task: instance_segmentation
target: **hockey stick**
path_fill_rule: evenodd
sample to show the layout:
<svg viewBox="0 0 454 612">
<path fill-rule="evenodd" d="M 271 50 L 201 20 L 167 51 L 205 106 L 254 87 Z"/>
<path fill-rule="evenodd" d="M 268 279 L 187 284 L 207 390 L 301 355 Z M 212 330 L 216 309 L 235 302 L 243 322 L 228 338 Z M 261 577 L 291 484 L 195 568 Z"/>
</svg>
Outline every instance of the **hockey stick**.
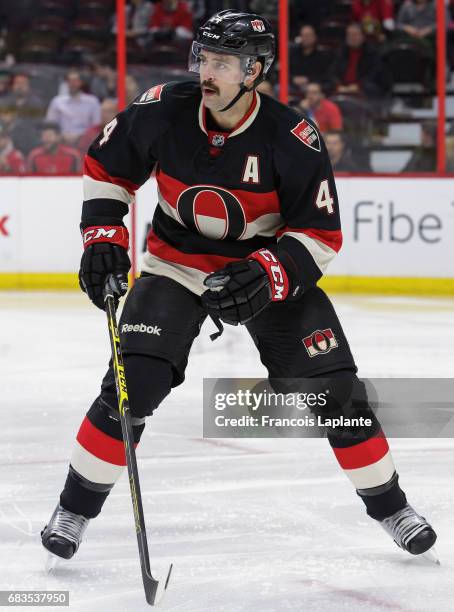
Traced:
<svg viewBox="0 0 454 612">
<path fill-rule="evenodd" d="M 130 412 L 127 388 L 116 315 L 115 303 L 109 276 L 104 289 L 104 300 L 107 317 L 111 347 L 113 368 L 115 377 L 119 410 L 130 486 L 141 568 L 144 590 L 147 603 L 153 606 L 158 600 L 157 594 L 159 583 L 151 574 L 149 555 L 145 524 L 134 441 L 131 416 Z M 171 563 L 162 591 L 162 596 L 168 585 L 172 569 Z"/>
</svg>

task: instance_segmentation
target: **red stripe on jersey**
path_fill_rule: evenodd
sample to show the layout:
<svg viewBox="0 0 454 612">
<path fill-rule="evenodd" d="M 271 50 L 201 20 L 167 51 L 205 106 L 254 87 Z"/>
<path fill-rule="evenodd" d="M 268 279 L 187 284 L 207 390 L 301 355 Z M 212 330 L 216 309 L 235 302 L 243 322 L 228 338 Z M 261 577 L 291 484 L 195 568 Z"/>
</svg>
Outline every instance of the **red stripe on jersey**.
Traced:
<svg viewBox="0 0 454 612">
<path fill-rule="evenodd" d="M 124 178 L 110 176 L 102 164 L 88 155 L 85 155 L 84 162 L 84 174 L 95 180 L 111 183 L 124 188 L 132 195 L 134 195 L 139 186 Z"/>
<path fill-rule="evenodd" d="M 319 241 L 333 249 L 334 251 L 338 252 L 342 246 L 343 238 L 341 230 L 326 230 L 311 228 L 300 229 L 296 228 L 284 227 L 278 231 L 276 235 L 278 238 L 287 232 L 303 233 Z"/>
<path fill-rule="evenodd" d="M 280 205 L 278 195 L 276 191 L 268 192 L 252 192 L 243 190 L 231 189 L 225 189 L 239 200 L 245 213 L 246 219 L 248 223 L 253 221 L 264 214 L 275 213 L 280 213 Z M 168 175 L 159 167 L 156 174 L 159 189 L 164 199 L 174 208 L 182 192 L 191 187 L 204 187 L 216 189 L 224 189 L 215 185 L 188 185 Z"/>
<path fill-rule="evenodd" d="M 365 441 L 353 446 L 344 448 L 332 448 L 340 465 L 344 469 L 354 469 L 361 468 L 372 465 L 384 457 L 389 450 L 387 439 L 381 431 L 378 435 Z"/>
<path fill-rule="evenodd" d="M 81 446 L 87 450 L 91 454 L 108 463 L 120 466 L 126 466 L 126 459 L 123 441 L 118 440 L 106 434 L 93 425 L 87 417 L 85 417 L 77 435 L 77 440 Z M 137 447 L 137 443 L 133 446 Z"/>
<path fill-rule="evenodd" d="M 240 258 L 231 258 L 217 255 L 203 254 L 189 254 L 181 252 L 158 238 L 154 232 L 150 231 L 147 238 L 147 246 L 150 253 L 166 261 L 175 263 L 199 270 L 206 273 L 210 273 L 220 269 L 230 262 L 239 261 Z"/>
</svg>

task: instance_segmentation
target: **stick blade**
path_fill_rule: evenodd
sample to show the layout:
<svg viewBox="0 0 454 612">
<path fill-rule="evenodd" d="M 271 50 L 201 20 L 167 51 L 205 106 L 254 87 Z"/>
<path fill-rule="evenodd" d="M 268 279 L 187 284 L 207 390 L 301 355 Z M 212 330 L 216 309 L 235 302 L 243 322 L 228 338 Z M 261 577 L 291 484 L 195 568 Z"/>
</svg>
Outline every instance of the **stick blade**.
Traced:
<svg viewBox="0 0 454 612">
<path fill-rule="evenodd" d="M 163 598 L 167 589 L 170 579 L 171 574 L 173 567 L 171 563 L 165 581 L 159 580 L 154 579 L 149 573 L 143 574 L 143 581 L 146 600 L 149 605 L 159 605 Z"/>
</svg>

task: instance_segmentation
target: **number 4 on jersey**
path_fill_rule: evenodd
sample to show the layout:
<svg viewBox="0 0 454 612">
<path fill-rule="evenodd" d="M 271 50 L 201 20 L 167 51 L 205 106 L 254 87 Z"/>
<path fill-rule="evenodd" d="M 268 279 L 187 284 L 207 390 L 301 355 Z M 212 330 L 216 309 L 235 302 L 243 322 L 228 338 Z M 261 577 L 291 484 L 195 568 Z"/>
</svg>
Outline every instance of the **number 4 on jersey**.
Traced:
<svg viewBox="0 0 454 612">
<path fill-rule="evenodd" d="M 99 146 L 101 146 L 105 144 L 109 139 L 118 122 L 117 118 L 114 118 L 113 120 L 106 124 L 103 130 L 103 137 L 99 142 Z"/>
<path fill-rule="evenodd" d="M 328 214 L 333 214 L 334 212 L 333 206 L 334 200 L 331 196 L 329 187 L 329 183 L 327 179 L 322 181 L 321 181 L 318 193 L 316 200 L 316 206 L 321 209 L 326 207 Z"/>
</svg>

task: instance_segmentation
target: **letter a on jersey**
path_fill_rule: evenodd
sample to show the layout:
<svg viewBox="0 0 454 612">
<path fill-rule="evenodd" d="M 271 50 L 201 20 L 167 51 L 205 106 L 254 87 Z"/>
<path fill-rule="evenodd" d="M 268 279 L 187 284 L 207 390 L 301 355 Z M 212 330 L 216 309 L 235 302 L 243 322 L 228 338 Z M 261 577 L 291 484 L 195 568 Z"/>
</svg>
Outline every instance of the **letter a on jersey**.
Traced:
<svg viewBox="0 0 454 612">
<path fill-rule="evenodd" d="M 243 172 L 242 181 L 244 183 L 260 184 L 259 161 L 259 157 L 256 155 L 248 155 L 245 164 Z"/>
</svg>

